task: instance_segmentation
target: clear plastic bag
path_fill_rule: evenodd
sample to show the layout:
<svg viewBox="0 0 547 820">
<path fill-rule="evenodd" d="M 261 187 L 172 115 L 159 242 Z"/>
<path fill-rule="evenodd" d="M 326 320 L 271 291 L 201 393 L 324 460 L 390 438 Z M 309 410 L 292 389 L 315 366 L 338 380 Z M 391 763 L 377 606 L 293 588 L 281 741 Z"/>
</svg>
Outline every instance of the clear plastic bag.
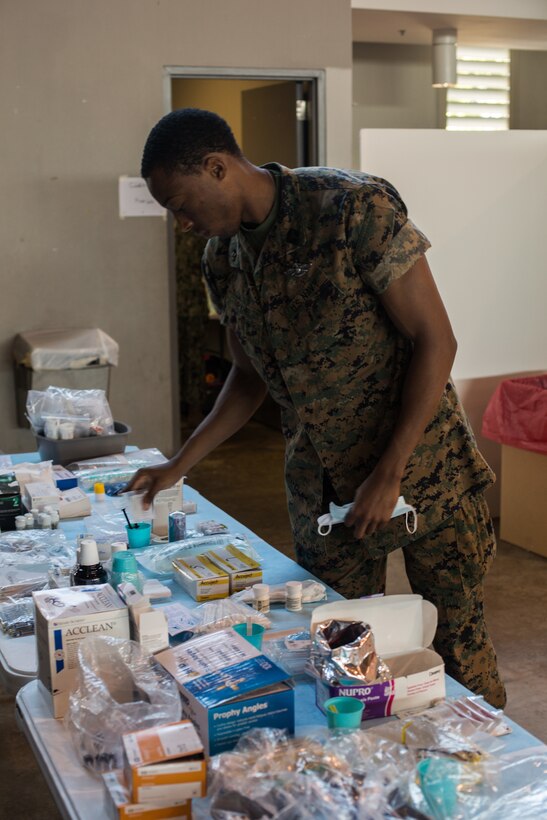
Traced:
<svg viewBox="0 0 547 820">
<path fill-rule="evenodd" d="M 73 462 L 67 467 L 77 476 L 79 486 L 85 491 L 91 491 L 95 482 L 102 482 L 105 486 L 105 491 L 110 495 L 114 494 L 125 486 L 139 468 L 158 465 L 168 460 L 156 447 L 124 453 Z"/>
<path fill-rule="evenodd" d="M 63 437 L 62 425 L 73 427 L 71 438 L 77 438 L 92 435 L 107 435 L 115 433 L 114 422 L 104 389 L 86 390 L 76 390 L 51 386 L 45 391 L 28 390 L 26 403 L 27 415 L 34 432 L 56 439 Z"/>
<path fill-rule="evenodd" d="M 242 603 L 236 602 L 230 599 L 220 599 L 206 602 L 193 609 L 192 614 L 199 619 L 192 629 L 195 634 L 200 634 L 218 631 L 239 624 L 248 622 L 259 624 L 266 629 L 271 626 L 271 622 L 265 615 Z"/>
<path fill-rule="evenodd" d="M 56 567 L 66 567 L 74 565 L 76 555 L 75 548 L 69 542 L 61 530 L 24 530 L 0 533 L 0 568 L 13 566 L 22 567 L 29 565 L 44 565 L 46 574 L 48 569 Z"/>
<path fill-rule="evenodd" d="M 154 546 L 140 552 L 136 559 L 146 570 L 157 575 L 173 575 L 172 561 L 180 555 L 197 555 L 212 549 L 233 545 L 261 565 L 261 558 L 246 538 L 240 534 L 232 534 L 205 536 L 195 533 L 189 533 L 187 538 L 183 540 Z"/>
<path fill-rule="evenodd" d="M 48 588 L 47 565 L 43 565 L 30 565 L 23 567 L 10 566 L 0 568 L 0 602 L 11 602 L 23 598 L 30 597 L 32 592 Z"/>
<path fill-rule="evenodd" d="M 294 678 L 309 677 L 309 667 L 311 644 L 311 637 L 309 629 L 297 632 L 290 632 L 275 638 L 273 637 L 263 641 L 263 652 L 279 666 L 290 674 Z"/>
<path fill-rule="evenodd" d="M 120 638 L 91 636 L 79 644 L 78 653 L 77 683 L 70 695 L 68 712 L 65 717 L 65 724 L 71 736 L 76 753 L 84 766 L 96 773 L 124 767 L 122 734 L 166 723 L 176 722 L 181 719 L 181 704 L 178 689 L 174 680 L 152 656 L 144 651 L 138 643 Z"/>
</svg>

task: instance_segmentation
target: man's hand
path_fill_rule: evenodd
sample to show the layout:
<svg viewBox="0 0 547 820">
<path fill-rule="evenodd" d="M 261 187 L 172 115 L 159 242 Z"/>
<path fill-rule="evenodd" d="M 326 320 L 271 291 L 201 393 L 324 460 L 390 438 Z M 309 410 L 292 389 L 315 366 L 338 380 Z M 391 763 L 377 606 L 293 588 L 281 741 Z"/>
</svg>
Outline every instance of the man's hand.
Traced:
<svg viewBox="0 0 547 820">
<path fill-rule="evenodd" d="M 152 503 L 155 496 L 159 491 L 172 487 L 181 477 L 182 473 L 178 465 L 169 461 L 161 465 L 139 469 L 130 481 L 122 491 L 122 492 L 142 490 L 146 491 L 143 501 L 143 508 L 147 510 Z"/>
<path fill-rule="evenodd" d="M 400 493 L 400 478 L 389 478 L 380 475 L 377 471 L 373 471 L 357 489 L 352 509 L 347 515 L 344 523 L 348 526 L 353 526 L 356 539 L 360 539 L 375 532 L 383 527 L 390 519 Z"/>
</svg>

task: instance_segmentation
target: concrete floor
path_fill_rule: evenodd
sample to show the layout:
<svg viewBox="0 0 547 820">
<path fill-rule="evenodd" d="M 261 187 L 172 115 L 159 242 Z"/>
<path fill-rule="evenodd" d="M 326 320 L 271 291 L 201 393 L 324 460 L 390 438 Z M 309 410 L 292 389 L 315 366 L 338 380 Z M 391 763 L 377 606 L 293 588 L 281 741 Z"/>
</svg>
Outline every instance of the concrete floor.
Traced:
<svg viewBox="0 0 547 820">
<path fill-rule="evenodd" d="M 547 701 L 545 683 L 547 676 L 547 625 L 544 591 L 547 587 L 547 559 L 500 541 L 497 558 L 486 582 L 486 614 L 508 694 L 506 714 L 543 741 L 547 743 Z M 253 422 L 194 469 L 188 479 L 189 483 L 216 504 L 284 553 L 294 557 L 283 488 L 283 442 L 280 432 Z M 15 724 L 13 699 L 3 694 L 0 698 L 0 762 L 3 775 L 0 779 L 0 818 L 54 820 L 60 816 L 31 752 Z M 390 556 L 388 571 L 388 592 L 392 594 L 409 590 L 401 557 L 396 553 Z"/>
</svg>

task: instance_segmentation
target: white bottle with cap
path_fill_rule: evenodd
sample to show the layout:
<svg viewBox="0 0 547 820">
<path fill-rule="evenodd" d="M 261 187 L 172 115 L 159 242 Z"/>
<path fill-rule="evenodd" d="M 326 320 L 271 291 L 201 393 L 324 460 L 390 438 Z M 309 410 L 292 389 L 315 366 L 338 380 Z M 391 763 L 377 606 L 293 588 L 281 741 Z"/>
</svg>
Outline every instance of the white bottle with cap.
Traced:
<svg viewBox="0 0 547 820">
<path fill-rule="evenodd" d="M 302 608 L 302 581 L 288 581 L 285 585 L 286 601 L 285 606 L 288 611 L 300 611 Z"/>
<path fill-rule="evenodd" d="M 270 592 L 268 584 L 259 583 L 252 586 L 254 597 L 254 608 L 259 612 L 266 613 L 270 611 Z"/>
<path fill-rule="evenodd" d="M 99 560 L 98 548 L 95 540 L 90 538 L 84 538 L 80 540 L 79 551 L 79 562 L 74 572 L 72 580 L 74 586 L 81 586 L 102 584 L 107 582 L 107 573 Z"/>
</svg>

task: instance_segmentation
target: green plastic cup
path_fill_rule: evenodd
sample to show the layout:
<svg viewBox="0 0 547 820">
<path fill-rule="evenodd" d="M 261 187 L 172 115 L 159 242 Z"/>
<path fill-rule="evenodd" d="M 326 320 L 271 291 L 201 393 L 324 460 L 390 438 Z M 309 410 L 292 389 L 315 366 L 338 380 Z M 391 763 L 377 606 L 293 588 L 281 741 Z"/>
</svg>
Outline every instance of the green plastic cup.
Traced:
<svg viewBox="0 0 547 820">
<path fill-rule="evenodd" d="M 250 626 L 250 630 L 251 634 L 248 634 L 247 623 L 242 623 L 233 626 L 233 629 L 258 649 L 262 649 L 262 641 L 265 628 L 259 624 L 253 623 Z"/>
<path fill-rule="evenodd" d="M 345 696 L 331 698 L 325 701 L 324 706 L 327 717 L 327 724 L 330 729 L 341 728 L 359 728 L 361 724 L 364 707 L 364 703 L 356 698 Z"/>
<path fill-rule="evenodd" d="M 132 549 L 146 547 L 150 545 L 151 537 L 151 522 L 137 522 L 132 527 L 126 526 L 126 530 L 129 548 Z"/>
</svg>

